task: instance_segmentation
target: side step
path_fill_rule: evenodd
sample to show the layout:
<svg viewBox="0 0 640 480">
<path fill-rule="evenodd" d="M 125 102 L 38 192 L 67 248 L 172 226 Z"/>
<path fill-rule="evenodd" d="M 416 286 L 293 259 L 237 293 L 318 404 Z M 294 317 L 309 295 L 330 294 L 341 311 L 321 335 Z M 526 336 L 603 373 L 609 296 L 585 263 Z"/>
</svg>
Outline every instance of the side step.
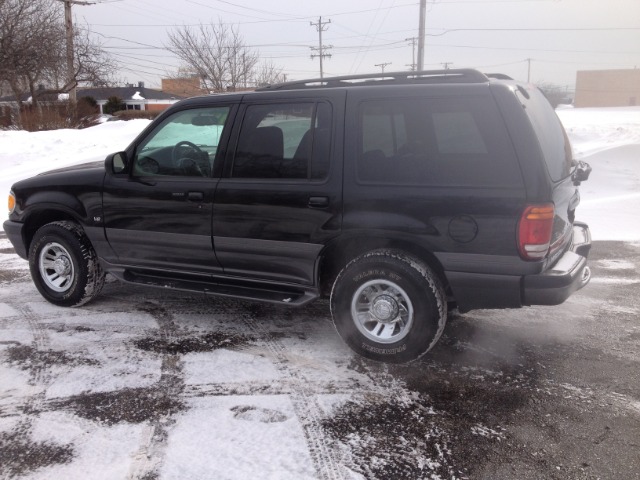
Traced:
<svg viewBox="0 0 640 480">
<path fill-rule="evenodd" d="M 128 270 L 122 271 L 110 271 L 119 279 L 128 283 L 175 290 L 202 293 L 209 295 L 219 296 L 294 306 L 303 306 L 319 297 L 319 292 L 315 289 L 306 290 L 285 285 L 242 281 L 217 277 L 207 277 L 198 279 L 176 278 L 145 272 L 140 272 Z"/>
</svg>

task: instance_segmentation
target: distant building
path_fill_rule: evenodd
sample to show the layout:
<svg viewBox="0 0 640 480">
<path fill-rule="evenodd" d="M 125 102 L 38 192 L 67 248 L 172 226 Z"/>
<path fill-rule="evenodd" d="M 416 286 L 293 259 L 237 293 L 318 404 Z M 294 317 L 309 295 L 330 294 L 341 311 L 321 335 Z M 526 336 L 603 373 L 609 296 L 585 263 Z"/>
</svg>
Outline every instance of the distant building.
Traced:
<svg viewBox="0 0 640 480">
<path fill-rule="evenodd" d="M 103 107 L 111 97 L 119 97 L 125 104 L 127 110 L 137 110 L 162 111 L 185 97 L 183 96 L 144 87 L 144 82 L 139 82 L 137 86 L 131 85 L 124 87 L 98 88 L 79 88 L 77 91 L 77 99 L 79 100 L 83 97 L 91 97 L 95 99 L 100 109 L 101 114 L 103 111 Z"/>
<path fill-rule="evenodd" d="M 624 70 L 577 71 L 576 89 L 574 107 L 619 107 L 640 105 L 640 69 L 628 69 Z"/>
<path fill-rule="evenodd" d="M 101 114 L 103 111 L 103 106 L 107 103 L 108 99 L 115 96 L 121 99 L 126 106 L 126 110 L 138 110 L 161 111 L 167 108 L 185 97 L 180 95 L 165 92 L 145 87 L 143 82 L 139 82 L 136 86 L 132 84 L 124 87 L 81 87 L 77 89 L 77 100 L 81 100 L 84 97 L 90 97 L 97 101 Z M 68 95 L 64 94 L 46 94 L 39 98 L 40 104 L 52 104 L 68 100 Z M 14 95 L 11 95 L 0 98 L 0 109 L 4 108 L 8 109 L 13 108 L 17 108 L 18 104 Z M 22 95 L 21 100 L 24 104 L 31 104 L 31 99 L 30 94 L 26 93 Z"/>
<path fill-rule="evenodd" d="M 204 85 L 201 79 L 198 75 L 191 75 L 193 76 L 188 76 L 172 78 L 165 78 L 161 79 L 162 91 L 166 93 L 171 93 L 185 97 L 190 97 L 210 94 L 234 92 L 245 92 L 255 90 L 255 87 L 241 86 L 232 87 L 228 86 L 223 90 L 218 91 L 212 90 L 208 90 Z"/>
<path fill-rule="evenodd" d="M 201 78 L 196 75 L 191 76 L 174 78 L 165 78 L 161 79 L 161 87 L 163 92 L 178 95 L 184 97 L 190 97 L 202 95 L 208 93 L 202 87 Z"/>
</svg>

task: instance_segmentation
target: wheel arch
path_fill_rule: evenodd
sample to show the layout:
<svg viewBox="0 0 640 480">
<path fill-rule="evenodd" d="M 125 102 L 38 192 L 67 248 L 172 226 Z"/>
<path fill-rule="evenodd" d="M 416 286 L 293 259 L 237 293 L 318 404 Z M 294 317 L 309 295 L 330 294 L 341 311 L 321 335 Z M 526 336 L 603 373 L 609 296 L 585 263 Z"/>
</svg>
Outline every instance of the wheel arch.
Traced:
<svg viewBox="0 0 640 480">
<path fill-rule="evenodd" d="M 438 276 L 449 296 L 450 288 L 442 265 L 429 249 L 410 240 L 390 237 L 389 235 L 365 233 L 358 235 L 346 236 L 335 240 L 322 251 L 320 259 L 318 283 L 322 297 L 329 295 L 334 281 L 340 271 L 352 260 L 370 251 L 381 249 L 390 249 L 405 253 L 427 264 Z"/>
<path fill-rule="evenodd" d="M 80 221 L 72 212 L 65 208 L 59 207 L 53 208 L 39 209 L 31 212 L 24 221 L 23 234 L 23 239 L 27 252 L 29 252 L 35 233 L 43 226 L 56 221 L 67 221 L 75 223 L 81 226 L 83 225 Z"/>
</svg>

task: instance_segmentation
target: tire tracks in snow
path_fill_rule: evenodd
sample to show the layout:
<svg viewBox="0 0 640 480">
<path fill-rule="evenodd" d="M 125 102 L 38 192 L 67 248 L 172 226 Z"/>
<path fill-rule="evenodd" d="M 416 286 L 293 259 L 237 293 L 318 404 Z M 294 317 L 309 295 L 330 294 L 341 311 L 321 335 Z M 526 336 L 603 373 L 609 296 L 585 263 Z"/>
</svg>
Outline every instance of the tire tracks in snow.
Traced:
<svg viewBox="0 0 640 480">
<path fill-rule="evenodd" d="M 169 414 L 152 420 L 143 428 L 139 450 L 133 454 L 127 480 L 138 480 L 144 478 L 158 478 L 160 468 L 166 452 L 167 443 L 169 436 L 169 429 L 176 421 Z M 159 391 L 167 395 L 170 400 L 179 401 L 185 385 L 179 354 L 164 353 L 161 360 L 161 373 L 159 381 L 155 386 Z M 178 331 L 173 318 L 173 314 L 165 308 L 155 303 L 146 302 L 136 307 L 141 311 L 145 312 L 152 316 L 158 324 L 158 336 L 163 340 L 169 340 L 175 337 Z"/>
<path fill-rule="evenodd" d="M 47 388 L 53 379 L 48 371 L 49 365 L 39 362 L 33 362 L 30 366 L 27 394 L 16 409 L 16 414 L 24 414 L 15 429 L 15 430 L 25 434 L 32 428 L 34 415 L 35 417 L 42 411 L 46 409 L 46 394 Z M 42 319 L 25 303 L 21 303 L 9 302 L 10 307 L 19 312 L 20 316 L 25 320 L 33 339 L 30 346 L 37 352 L 42 352 L 48 350 L 50 346 L 50 339 L 45 327 L 40 323 Z"/>
<path fill-rule="evenodd" d="M 319 478 L 323 480 L 340 480 L 348 478 L 323 431 L 320 423 L 324 415 L 323 411 L 317 400 L 317 390 L 310 387 L 309 383 L 291 363 L 286 353 L 286 349 L 283 344 L 276 339 L 258 322 L 246 315 L 243 320 L 247 326 L 265 345 L 271 355 L 277 369 L 286 379 L 291 390 L 288 394 L 297 417 L 300 422 L 314 467 Z"/>
</svg>

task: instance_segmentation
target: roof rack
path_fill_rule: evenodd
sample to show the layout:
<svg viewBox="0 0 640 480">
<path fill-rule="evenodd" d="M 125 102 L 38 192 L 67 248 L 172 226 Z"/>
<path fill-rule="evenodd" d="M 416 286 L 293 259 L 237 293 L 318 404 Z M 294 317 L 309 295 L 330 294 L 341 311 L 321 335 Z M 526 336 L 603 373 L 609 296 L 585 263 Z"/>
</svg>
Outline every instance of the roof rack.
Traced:
<svg viewBox="0 0 640 480">
<path fill-rule="evenodd" d="M 513 80 L 513 78 L 505 74 L 499 73 L 487 73 L 485 74 L 488 78 L 492 79 L 507 80 Z"/>
<path fill-rule="evenodd" d="M 288 82 L 270 85 L 256 89 L 256 91 L 267 91 L 312 88 L 328 88 L 349 86 L 387 84 L 460 83 L 486 83 L 490 79 L 482 73 L 473 69 L 445 69 L 447 70 L 410 71 L 353 75 L 324 78 L 320 78 Z"/>
</svg>

